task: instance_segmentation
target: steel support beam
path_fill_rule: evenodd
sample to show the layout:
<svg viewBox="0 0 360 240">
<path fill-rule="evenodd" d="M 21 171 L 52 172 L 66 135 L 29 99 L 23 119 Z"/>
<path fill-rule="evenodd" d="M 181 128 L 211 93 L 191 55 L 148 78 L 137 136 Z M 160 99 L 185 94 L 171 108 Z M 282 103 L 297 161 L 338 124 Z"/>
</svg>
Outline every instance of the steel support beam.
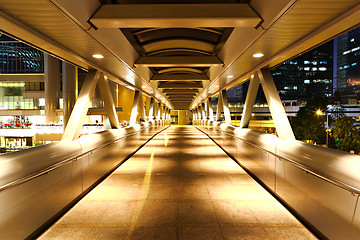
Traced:
<svg viewBox="0 0 360 240">
<path fill-rule="evenodd" d="M 279 138 L 283 140 L 295 140 L 295 137 L 283 106 L 272 77 L 269 69 L 262 69 L 257 71 L 258 76 L 265 94 L 269 107 Z"/>
<path fill-rule="evenodd" d="M 256 73 L 251 76 L 249 87 L 248 89 L 244 107 L 240 124 L 240 128 L 246 128 L 249 126 L 249 122 L 253 111 L 253 107 L 255 102 L 259 87 L 260 83 L 260 81 L 257 73 Z"/>
<path fill-rule="evenodd" d="M 165 89 L 164 88 L 163 93 L 170 94 L 174 93 L 175 94 L 192 94 L 196 93 L 195 94 L 199 93 L 199 90 L 197 89 Z"/>
<path fill-rule="evenodd" d="M 206 67 L 217 66 L 221 66 L 224 64 L 215 56 L 167 56 L 163 57 L 151 56 L 143 56 L 138 59 L 134 64 L 135 67 L 141 66 L 150 67 L 185 67 L 183 66 L 190 67 Z"/>
<path fill-rule="evenodd" d="M 228 4 L 156 4 L 154 7 L 154 4 L 105 4 L 91 17 L 90 21 L 98 28 L 144 28 L 161 27 L 165 28 L 204 27 L 255 27 L 260 23 L 261 19 L 255 11 L 247 4 Z"/>
<path fill-rule="evenodd" d="M 200 82 L 171 82 L 169 83 L 165 82 L 161 82 L 158 87 L 159 89 L 163 88 L 170 89 L 179 89 L 196 88 L 203 88 L 202 83 Z"/>
<path fill-rule="evenodd" d="M 204 74 L 157 74 L 151 77 L 150 81 L 201 81 L 206 80 L 204 81 L 211 80 Z"/>
</svg>

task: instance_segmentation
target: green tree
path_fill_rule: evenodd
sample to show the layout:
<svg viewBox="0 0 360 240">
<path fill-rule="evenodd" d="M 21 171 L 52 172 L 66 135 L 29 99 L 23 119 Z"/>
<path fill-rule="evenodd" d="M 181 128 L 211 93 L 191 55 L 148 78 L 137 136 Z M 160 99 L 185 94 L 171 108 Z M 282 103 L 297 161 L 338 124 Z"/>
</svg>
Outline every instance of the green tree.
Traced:
<svg viewBox="0 0 360 240">
<path fill-rule="evenodd" d="M 327 109 L 327 99 L 322 97 L 315 97 L 310 99 L 304 107 L 301 107 L 297 114 L 297 117 L 292 120 L 291 123 L 296 139 L 304 141 L 305 140 L 311 140 L 318 143 L 325 143 L 326 137 L 325 127 L 324 123 L 326 122 L 326 116 L 319 115 L 321 116 L 316 115 L 317 110 L 321 109 L 324 113 Z M 331 121 L 331 118 L 328 119 Z"/>
<path fill-rule="evenodd" d="M 355 122 L 353 118 L 344 116 L 346 117 L 344 117 L 338 118 L 332 130 L 333 137 L 334 137 L 337 144 L 337 149 L 340 150 L 350 152 L 348 151 L 352 150 L 358 154 L 360 151 L 360 135 L 355 125 Z"/>
</svg>

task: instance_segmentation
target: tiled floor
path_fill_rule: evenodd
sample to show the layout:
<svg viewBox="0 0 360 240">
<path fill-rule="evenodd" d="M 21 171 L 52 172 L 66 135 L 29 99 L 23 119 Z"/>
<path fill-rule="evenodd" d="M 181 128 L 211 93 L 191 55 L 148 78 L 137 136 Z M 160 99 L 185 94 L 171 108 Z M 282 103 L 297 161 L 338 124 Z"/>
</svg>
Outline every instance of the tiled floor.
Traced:
<svg viewBox="0 0 360 240">
<path fill-rule="evenodd" d="M 121 166 L 103 182 L 93 190 L 47 231 L 39 239 L 198 239 L 317 239 L 267 192 L 253 180 L 231 159 L 206 136 L 191 126 L 173 126 L 164 132 L 158 135 Z"/>
</svg>

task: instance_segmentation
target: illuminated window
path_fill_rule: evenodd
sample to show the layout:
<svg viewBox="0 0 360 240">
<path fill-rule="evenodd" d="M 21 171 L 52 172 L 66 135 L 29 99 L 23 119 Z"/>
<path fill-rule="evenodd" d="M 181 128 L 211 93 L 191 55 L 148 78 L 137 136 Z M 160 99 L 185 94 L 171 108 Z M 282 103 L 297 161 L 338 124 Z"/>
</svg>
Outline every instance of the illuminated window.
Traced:
<svg viewBox="0 0 360 240">
<path fill-rule="evenodd" d="M 310 84 L 310 80 L 304 80 L 304 84 Z"/>
<path fill-rule="evenodd" d="M 310 69 L 310 67 L 304 67 L 305 72 L 306 71 L 309 71 Z"/>
<path fill-rule="evenodd" d="M 312 67 L 312 71 L 317 71 L 317 67 Z"/>
<path fill-rule="evenodd" d="M 304 64 L 310 64 L 310 61 L 304 61 Z"/>
<path fill-rule="evenodd" d="M 353 37 L 350 41 L 350 42 L 354 42 L 355 40 Z"/>
<path fill-rule="evenodd" d="M 319 67 L 319 71 L 326 71 L 328 69 L 325 67 Z"/>
</svg>

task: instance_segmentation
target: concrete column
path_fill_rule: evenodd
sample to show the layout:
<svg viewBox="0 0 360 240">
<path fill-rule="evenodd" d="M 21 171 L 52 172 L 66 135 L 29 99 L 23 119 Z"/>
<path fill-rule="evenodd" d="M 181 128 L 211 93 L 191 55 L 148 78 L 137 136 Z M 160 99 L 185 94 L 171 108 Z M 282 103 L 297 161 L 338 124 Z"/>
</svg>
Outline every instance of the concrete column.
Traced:
<svg viewBox="0 0 360 240">
<path fill-rule="evenodd" d="M 45 122 L 48 123 L 52 122 L 56 123 L 60 120 L 56 114 L 55 109 L 59 109 L 59 104 L 60 82 L 60 60 L 57 59 L 45 53 L 45 60 L 44 58 L 45 68 L 45 116 L 46 114 Z"/>
<path fill-rule="evenodd" d="M 64 129 L 65 129 L 76 101 L 78 93 L 78 74 L 77 67 L 71 64 L 64 62 L 62 62 L 62 76 L 63 98 L 63 123 Z"/>
<path fill-rule="evenodd" d="M 248 127 L 252 112 L 253 112 L 253 108 L 256 98 L 260 82 L 258 75 L 259 74 L 255 74 L 251 76 L 249 87 L 248 89 L 244 107 L 240 124 L 240 128 L 248 128 Z"/>
</svg>

